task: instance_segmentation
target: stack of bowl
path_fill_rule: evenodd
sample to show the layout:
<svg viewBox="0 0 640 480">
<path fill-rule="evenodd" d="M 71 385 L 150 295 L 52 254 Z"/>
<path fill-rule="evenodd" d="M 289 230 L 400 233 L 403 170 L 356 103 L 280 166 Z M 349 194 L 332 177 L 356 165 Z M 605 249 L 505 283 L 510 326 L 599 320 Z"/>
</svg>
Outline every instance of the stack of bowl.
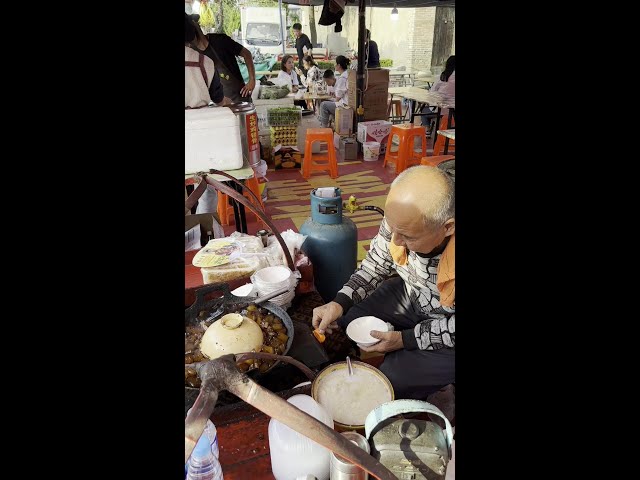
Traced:
<svg viewBox="0 0 640 480">
<path fill-rule="evenodd" d="M 288 291 L 269 300 L 271 302 L 279 306 L 286 308 L 289 306 L 295 295 L 295 290 L 297 279 L 289 268 L 282 266 L 274 266 L 264 268 L 255 272 L 251 277 L 252 282 L 259 297 L 264 296 L 277 290 L 288 287 Z"/>
</svg>

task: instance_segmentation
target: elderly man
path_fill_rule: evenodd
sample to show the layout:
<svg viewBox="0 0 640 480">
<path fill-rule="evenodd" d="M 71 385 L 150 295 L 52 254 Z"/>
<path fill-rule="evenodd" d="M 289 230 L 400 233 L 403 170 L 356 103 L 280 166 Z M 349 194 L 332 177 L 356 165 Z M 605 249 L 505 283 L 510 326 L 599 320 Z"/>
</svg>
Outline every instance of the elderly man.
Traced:
<svg viewBox="0 0 640 480">
<path fill-rule="evenodd" d="M 388 332 L 372 331 L 371 335 L 381 341 L 370 347 L 361 347 L 363 351 L 386 353 L 381 369 L 393 385 L 397 398 L 423 399 L 447 385 L 455 382 L 455 273 L 454 269 L 455 227 L 455 200 L 453 180 L 443 171 L 433 167 L 419 166 L 405 170 L 392 183 L 385 206 L 385 217 L 365 259 L 333 301 L 314 309 L 312 323 L 321 332 L 331 333 L 336 321 L 343 329 L 355 318 L 372 315 L 392 324 L 395 330 Z"/>
</svg>

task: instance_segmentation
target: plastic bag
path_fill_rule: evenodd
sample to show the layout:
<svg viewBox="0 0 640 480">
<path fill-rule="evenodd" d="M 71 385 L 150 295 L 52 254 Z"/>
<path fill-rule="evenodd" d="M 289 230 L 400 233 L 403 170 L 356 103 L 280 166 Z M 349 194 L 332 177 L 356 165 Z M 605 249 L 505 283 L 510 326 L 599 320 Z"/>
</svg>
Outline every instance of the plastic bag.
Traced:
<svg viewBox="0 0 640 480">
<path fill-rule="evenodd" d="M 218 244 L 222 246 L 227 257 L 224 264 L 218 260 L 219 265 L 201 268 L 204 283 L 222 283 L 241 278 L 248 277 L 257 271 L 268 266 L 268 264 L 261 239 L 255 236 L 235 232 L 231 235 L 208 243 L 214 246 Z M 230 245 L 224 246 L 226 240 Z"/>
</svg>

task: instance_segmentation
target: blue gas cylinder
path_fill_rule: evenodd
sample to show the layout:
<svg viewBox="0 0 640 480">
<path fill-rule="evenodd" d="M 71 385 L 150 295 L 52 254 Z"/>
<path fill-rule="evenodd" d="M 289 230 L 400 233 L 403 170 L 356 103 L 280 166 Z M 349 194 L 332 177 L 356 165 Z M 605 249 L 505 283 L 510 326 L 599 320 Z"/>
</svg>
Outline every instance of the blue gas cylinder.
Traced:
<svg viewBox="0 0 640 480">
<path fill-rule="evenodd" d="M 352 220 L 342 216 L 342 200 L 340 188 L 335 188 L 335 197 L 325 198 L 316 195 L 316 189 L 311 191 L 311 217 L 307 219 L 300 229 L 300 233 L 308 236 L 301 247 L 313 264 L 315 287 L 325 302 L 331 301 L 347 281 L 356 268 L 357 260 L 357 228 Z"/>
</svg>

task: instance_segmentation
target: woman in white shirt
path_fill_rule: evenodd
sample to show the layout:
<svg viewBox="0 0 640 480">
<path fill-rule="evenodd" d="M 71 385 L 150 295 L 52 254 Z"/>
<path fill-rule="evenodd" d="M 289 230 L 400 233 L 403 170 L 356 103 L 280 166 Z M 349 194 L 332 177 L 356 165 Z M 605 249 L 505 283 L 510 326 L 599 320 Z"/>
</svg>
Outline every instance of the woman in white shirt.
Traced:
<svg viewBox="0 0 640 480">
<path fill-rule="evenodd" d="M 320 122 L 322 127 L 328 127 L 331 115 L 335 116 L 335 111 L 338 106 L 348 106 L 348 69 L 350 61 L 345 57 L 341 55 L 336 58 L 336 71 L 337 73 L 335 81 L 334 92 L 335 100 L 331 100 L 323 101 L 320 107 Z"/>
<path fill-rule="evenodd" d="M 288 86 L 291 92 L 296 93 L 298 90 L 300 85 L 297 74 L 294 69 L 293 55 L 285 55 L 282 60 L 281 65 L 281 69 L 274 83 Z M 303 100 L 295 100 L 294 104 L 303 107 L 301 108 L 306 108 L 306 102 Z"/>
<path fill-rule="evenodd" d="M 455 55 L 451 55 L 447 60 L 444 69 L 439 78 L 430 89 L 431 92 L 439 92 L 446 95 L 455 96 Z M 423 114 L 422 119 L 422 125 L 428 125 L 429 120 L 427 116 Z M 446 117 L 448 114 L 449 108 L 443 108 L 441 112 L 441 117 Z M 433 114 L 437 110 L 433 107 L 429 109 Z"/>
<path fill-rule="evenodd" d="M 292 55 L 285 55 L 282 60 L 281 65 L 281 70 L 278 75 L 275 83 L 288 85 L 290 89 L 293 93 L 297 92 L 299 86 L 299 82 L 298 77 L 294 69 L 294 63 Z"/>
</svg>

